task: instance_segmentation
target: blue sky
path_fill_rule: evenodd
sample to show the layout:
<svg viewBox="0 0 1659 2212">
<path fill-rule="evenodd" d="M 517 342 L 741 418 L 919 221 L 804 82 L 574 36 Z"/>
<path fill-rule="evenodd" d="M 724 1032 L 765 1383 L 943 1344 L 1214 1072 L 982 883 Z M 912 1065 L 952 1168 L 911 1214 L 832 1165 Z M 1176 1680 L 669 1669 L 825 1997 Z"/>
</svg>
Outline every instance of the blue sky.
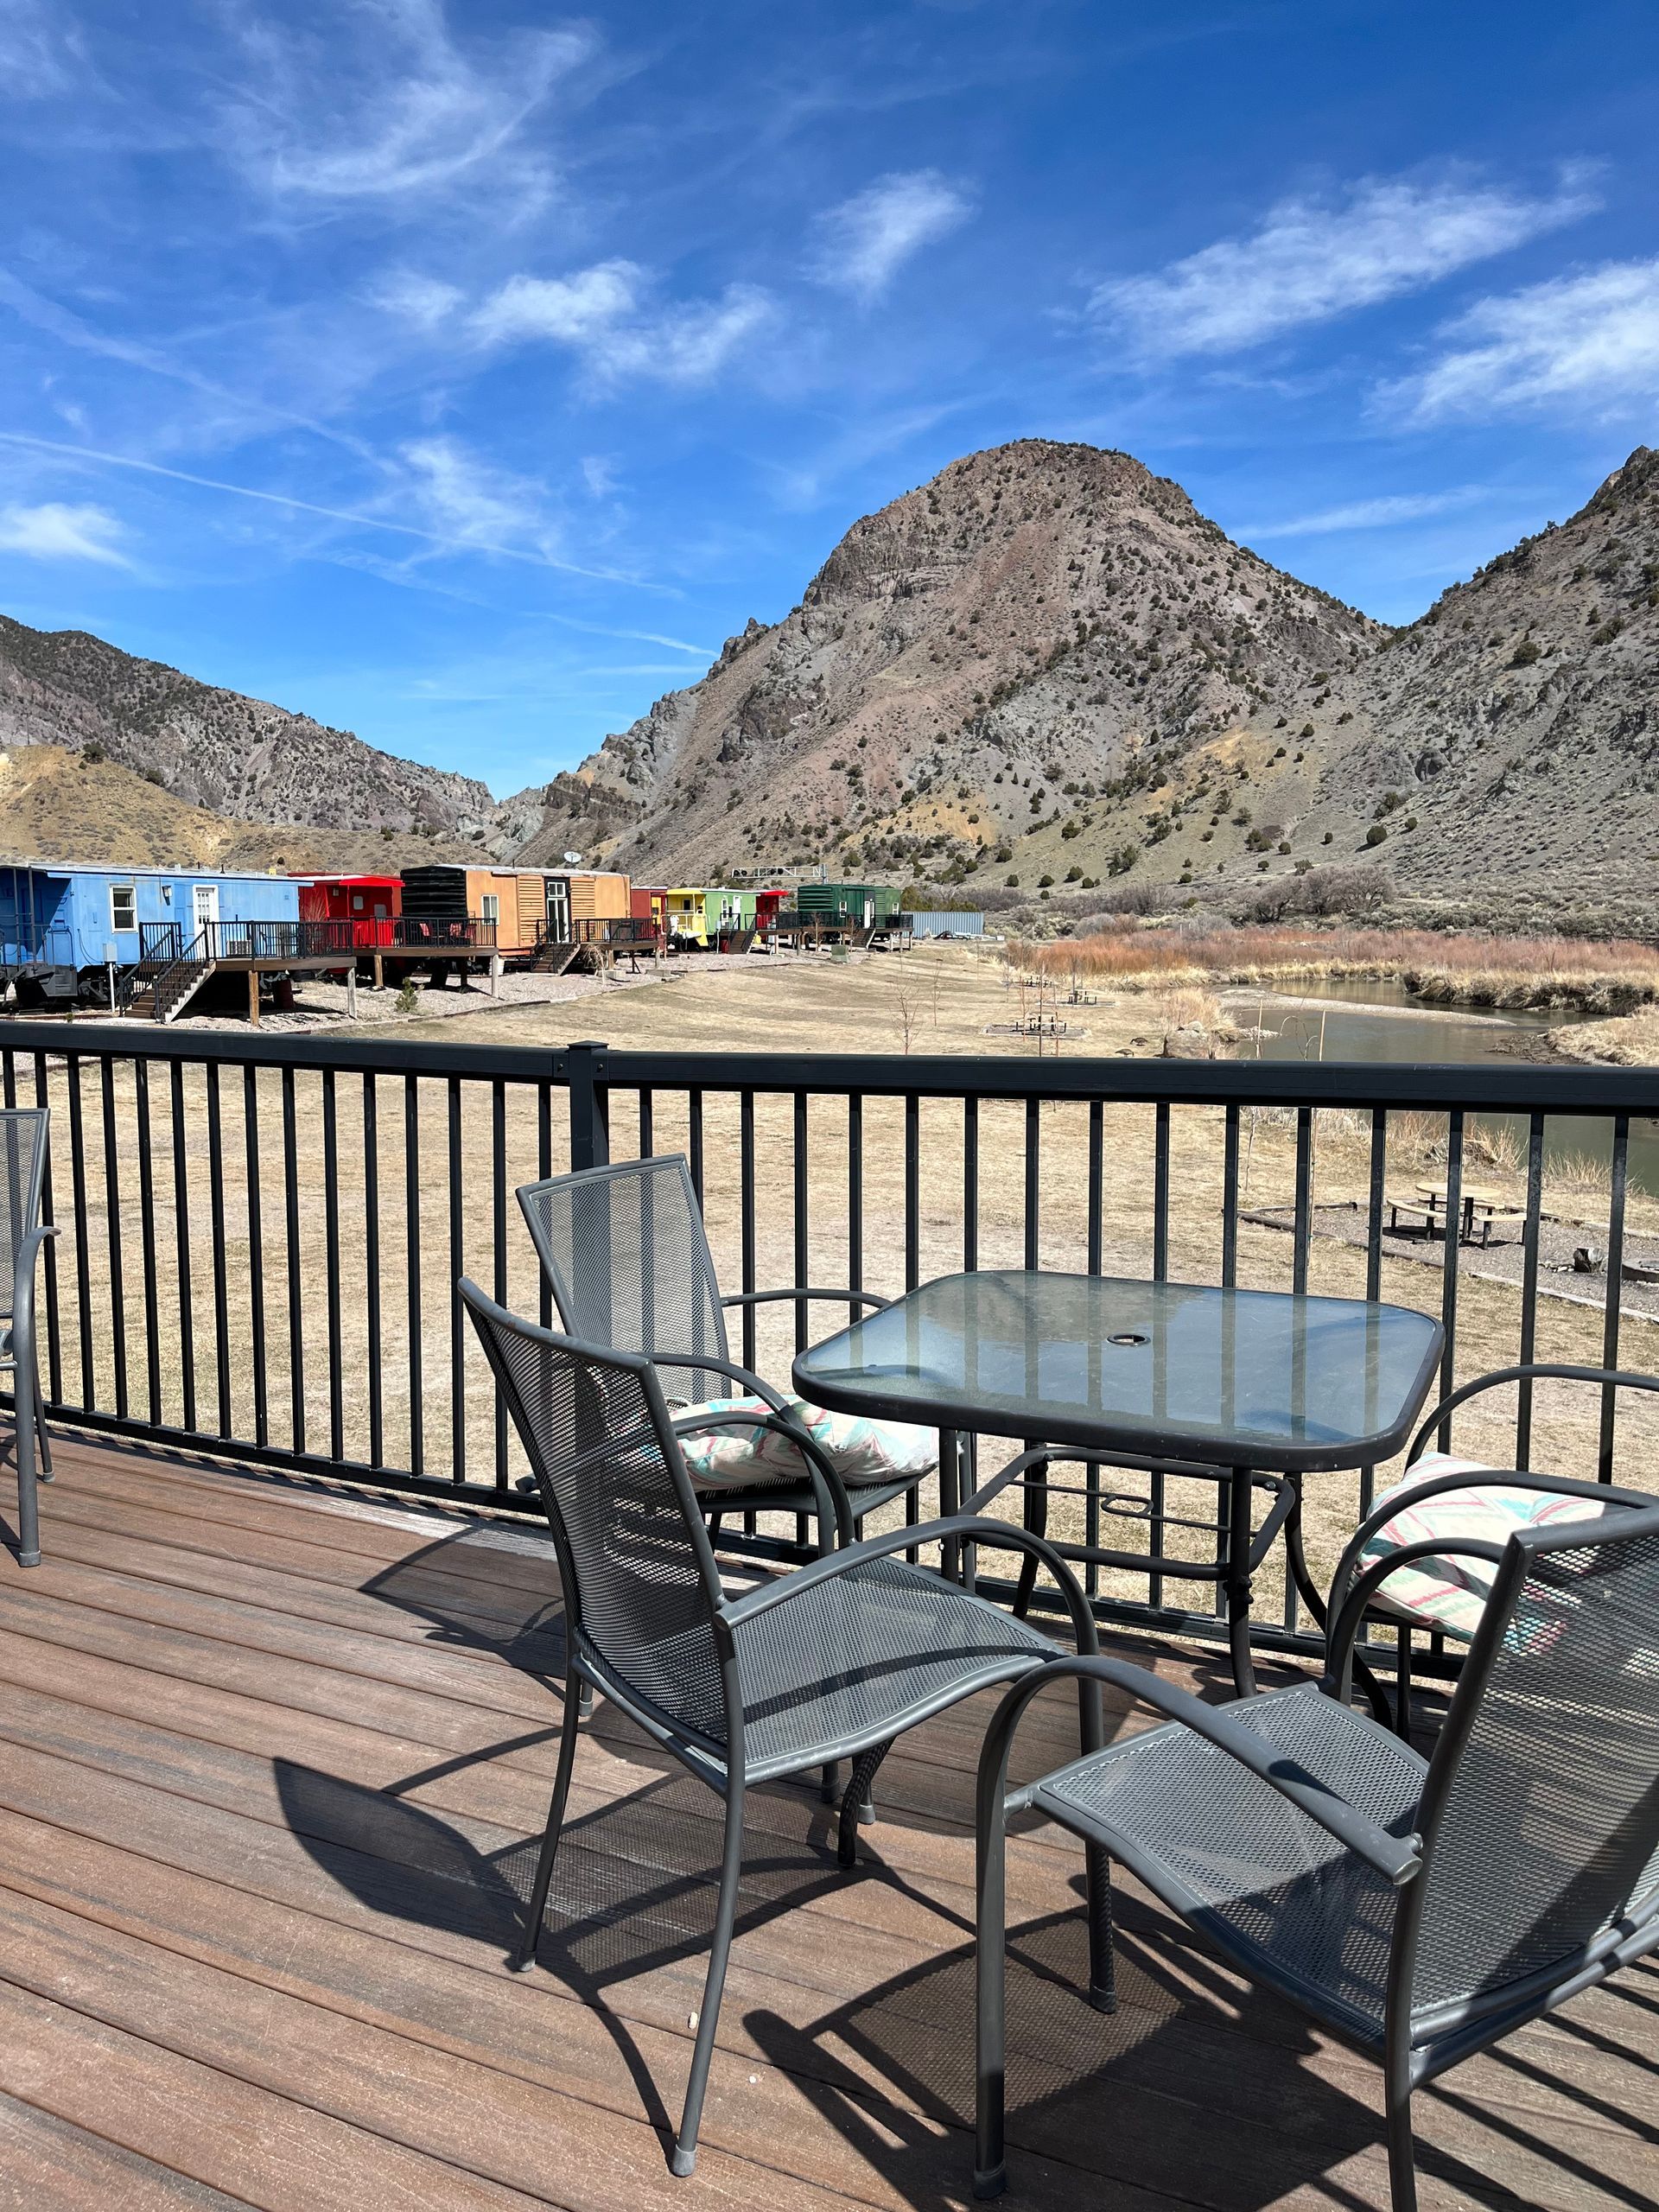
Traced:
<svg viewBox="0 0 1659 2212">
<path fill-rule="evenodd" d="M 1032 434 L 1126 447 L 1267 556 L 1385 619 L 1403 620 L 1517 536 L 1573 509 L 1635 443 L 1655 442 L 1659 398 L 1659 12 L 1649 0 L 1184 4 L 1152 10 L 1071 0 L 623 3 L 567 19 L 527 0 L 175 0 L 0 1 L 0 609 L 43 627 L 76 626 L 510 790 L 545 779 L 690 677 L 749 615 L 782 615 L 849 522 L 971 448 Z"/>
</svg>

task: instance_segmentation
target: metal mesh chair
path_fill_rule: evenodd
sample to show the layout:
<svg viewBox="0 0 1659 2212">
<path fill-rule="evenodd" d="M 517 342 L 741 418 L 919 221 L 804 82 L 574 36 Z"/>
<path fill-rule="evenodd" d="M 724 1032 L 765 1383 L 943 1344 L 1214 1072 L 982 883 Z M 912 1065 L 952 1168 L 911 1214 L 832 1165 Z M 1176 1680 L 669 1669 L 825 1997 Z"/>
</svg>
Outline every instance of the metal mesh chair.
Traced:
<svg viewBox="0 0 1659 2212">
<path fill-rule="evenodd" d="M 691 2171 L 737 1903 L 745 1789 L 849 1756 L 855 1762 L 840 1819 L 840 1863 L 855 1863 L 856 1808 L 884 1752 L 905 1730 L 982 1688 L 1036 1672 L 1056 1648 L 1046 1636 L 939 1577 L 893 1556 L 910 1543 L 954 1536 L 1036 1553 L 1057 1576 L 1082 1650 L 1096 1649 L 1091 1611 L 1072 1576 L 1045 1543 L 1003 1523 L 961 1516 L 843 1548 L 734 1600 L 726 1595 L 653 1362 L 557 1335 L 517 1318 L 466 1280 L 459 1286 L 533 1471 L 555 1539 L 565 1613 L 568 1673 L 556 1777 L 517 1968 L 533 1964 L 564 1816 L 583 1684 L 594 1684 L 725 1801 L 724 1841 L 715 1927 L 673 2171 Z M 1098 1693 L 1084 1684 L 1080 1704 L 1085 1746 L 1100 1744 Z M 1099 1930 L 1096 1948 L 1109 1955 L 1109 1931 Z M 1097 1895 L 1106 1896 L 1103 1859 Z"/>
<path fill-rule="evenodd" d="M 804 1299 L 881 1308 L 891 1301 L 868 1291 L 808 1287 L 721 1295 L 687 1161 L 676 1154 L 591 1169 L 520 1187 L 516 1192 L 564 1328 L 587 1341 L 650 1356 L 658 1367 L 671 1370 L 669 1399 L 702 1402 L 729 1394 L 734 1382 L 791 1426 L 792 1441 L 800 1425 L 787 1400 L 757 1375 L 731 1359 L 724 1315 L 733 1308 Z M 815 1514 L 828 1541 L 822 1491 L 811 1456 L 803 1451 L 806 1478 L 734 1481 L 702 1492 L 702 1510 L 711 1516 L 755 1510 Z M 918 1475 L 861 1481 L 836 1471 L 831 1479 L 832 1501 L 855 1528 L 870 1510 L 914 1491 Z M 827 1454 L 818 1452 L 816 1465 L 822 1476 Z"/>
<path fill-rule="evenodd" d="M 49 1440 L 41 1408 L 34 1322 L 34 1292 L 36 1262 L 43 1243 L 58 1232 L 39 1220 L 48 1153 L 50 1112 L 46 1108 L 0 1110 L 0 1250 L 10 1250 L 10 1285 L 0 1277 L 0 1294 L 8 1300 L 0 1319 L 0 1373 L 10 1372 L 13 1378 L 18 1495 L 18 1554 L 21 1566 L 36 1566 L 41 1560 L 36 1488 L 38 1456 L 39 1480 L 50 1481 L 52 1471 Z"/>
<path fill-rule="evenodd" d="M 1111 1681 L 1171 1716 L 1166 1724 L 1111 1746 L 1010 1796 L 1006 1781 L 1013 1730 L 1039 1677 L 1011 1690 L 987 1735 L 980 1773 L 979 2106 L 976 2193 L 993 2196 L 1003 2188 L 1003 1838 L 1007 1815 L 1033 1806 L 1128 1866 L 1245 1974 L 1285 1996 L 1382 2066 L 1394 2212 L 1416 2212 L 1410 2098 L 1415 2087 L 1659 1945 L 1659 1506 L 1515 1534 L 1496 1558 L 1491 1594 L 1431 1760 L 1349 1706 L 1353 1638 L 1384 1561 L 1357 1581 L 1336 1615 L 1326 1679 L 1217 1709 L 1122 1662 L 1059 1659 L 1045 1672 Z"/>
<path fill-rule="evenodd" d="M 1407 1741 L 1410 1736 L 1413 1632 L 1467 1642 L 1479 1624 L 1493 1578 L 1494 1563 L 1478 1551 L 1455 1557 L 1425 1542 L 1433 1536 L 1489 1537 L 1499 1547 L 1516 1526 L 1565 1522 L 1659 1503 L 1647 1493 L 1527 1471 L 1497 1468 L 1424 1449 L 1449 1414 L 1469 1400 L 1495 1388 L 1556 1379 L 1592 1384 L 1601 1390 L 1659 1391 L 1659 1376 L 1575 1364 L 1531 1363 L 1499 1369 L 1464 1383 L 1425 1417 L 1409 1446 L 1404 1478 L 1376 1502 L 1344 1551 L 1332 1585 L 1332 1609 L 1340 1608 L 1357 1574 L 1387 1559 L 1403 1570 L 1375 1582 L 1370 1607 L 1393 1627 L 1397 1644 L 1393 1724 Z M 1365 1676 L 1378 1719 L 1387 1717 L 1379 1685 Z M 1410 1563 L 1398 1556 L 1408 1544 L 1414 1550 Z"/>
</svg>

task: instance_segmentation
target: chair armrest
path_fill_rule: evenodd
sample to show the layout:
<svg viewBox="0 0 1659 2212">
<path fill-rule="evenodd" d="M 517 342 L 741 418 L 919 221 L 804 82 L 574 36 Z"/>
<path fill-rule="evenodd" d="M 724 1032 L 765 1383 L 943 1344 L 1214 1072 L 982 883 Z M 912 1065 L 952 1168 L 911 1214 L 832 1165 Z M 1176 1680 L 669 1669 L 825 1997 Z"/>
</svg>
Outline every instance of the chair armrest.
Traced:
<svg viewBox="0 0 1659 2212">
<path fill-rule="evenodd" d="M 969 1515 L 957 1515 L 895 1530 L 851 1546 L 761 1586 L 725 1610 L 726 1621 L 734 1627 L 855 1567 L 925 1542 L 963 1536 L 983 1546 L 1027 1552 L 1051 1569 L 1066 1601 L 1080 1649 L 1089 1655 L 1098 1651 L 1097 1630 L 1089 1602 L 1067 1564 L 1046 1541 L 1012 1523 Z"/>
<path fill-rule="evenodd" d="M 1605 1386 L 1659 1391 L 1659 1376 L 1560 1363 L 1532 1363 L 1508 1366 L 1475 1378 L 1452 1392 L 1423 1420 L 1406 1454 L 1408 1468 L 1415 1462 L 1431 1433 L 1459 1406 L 1487 1389 L 1516 1382 L 1539 1379 L 1565 1379 L 1588 1382 Z"/>
<path fill-rule="evenodd" d="M 14 1264 L 11 1310 L 14 1346 L 21 1335 L 32 1332 L 35 1274 L 39 1254 L 48 1240 L 56 1237 L 60 1233 L 56 1224 L 39 1224 L 28 1232 L 19 1245 Z"/>
<path fill-rule="evenodd" d="M 891 1299 L 867 1291 L 847 1288 L 830 1288 L 800 1286 L 788 1288 L 736 1294 L 721 1297 L 719 1302 L 722 1308 L 755 1306 L 770 1302 L 807 1300 L 860 1304 L 882 1310 L 894 1303 Z"/>
<path fill-rule="evenodd" d="M 654 1351 L 645 1355 L 655 1367 L 679 1368 L 718 1374 L 742 1384 L 747 1392 L 760 1398 L 773 1413 L 787 1414 L 788 1403 L 776 1389 L 750 1370 L 721 1357 L 705 1353 L 675 1354 Z"/>
<path fill-rule="evenodd" d="M 1483 1539 L 1448 1537 L 1424 1539 L 1401 1547 L 1366 1568 L 1338 1604 L 1339 1584 L 1333 1584 L 1328 1617 L 1326 1669 L 1320 1687 L 1344 1704 L 1351 1692 L 1352 1647 L 1367 1605 L 1378 1587 L 1396 1570 L 1420 1559 L 1458 1555 L 1483 1558 L 1495 1564 L 1502 1561 L 1504 1547 Z"/>
<path fill-rule="evenodd" d="M 1095 1656 L 1058 1658 L 1014 1686 L 1005 1697 L 986 1735 L 980 1765 L 979 1808 L 982 1825 L 993 1810 L 999 1817 L 1029 1802 L 1039 1783 L 1019 1791 L 1011 1808 L 1006 1802 L 1007 1764 L 1014 1727 L 1031 1696 L 1053 1679 L 1080 1676 L 1114 1685 L 1186 1726 L 1262 1779 L 1333 1837 L 1397 1886 L 1414 1877 L 1421 1866 L 1421 1840 L 1415 1834 L 1402 1840 L 1341 1800 L 1286 1754 L 1236 1719 L 1229 1708 L 1213 1707 L 1131 1662 Z"/>
</svg>

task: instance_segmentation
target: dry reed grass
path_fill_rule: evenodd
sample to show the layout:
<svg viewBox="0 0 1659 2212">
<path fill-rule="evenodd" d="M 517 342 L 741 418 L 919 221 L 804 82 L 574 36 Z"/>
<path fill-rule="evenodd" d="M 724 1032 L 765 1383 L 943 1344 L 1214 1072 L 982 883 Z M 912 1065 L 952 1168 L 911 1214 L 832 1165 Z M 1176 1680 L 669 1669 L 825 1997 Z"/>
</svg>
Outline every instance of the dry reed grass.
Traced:
<svg viewBox="0 0 1659 2212">
<path fill-rule="evenodd" d="M 1010 941 L 1007 958 L 1028 972 L 1137 988 L 1185 983 L 1194 987 L 1338 977 L 1391 979 L 1426 1001 L 1504 1007 L 1578 1008 L 1610 1014 L 1625 1013 L 1659 998 L 1659 949 L 1630 942 L 1598 943 L 1554 938 L 1505 938 L 1377 930 L 1300 930 L 1287 927 L 1248 927 L 1195 932 L 1130 925 L 1062 942 Z"/>
</svg>

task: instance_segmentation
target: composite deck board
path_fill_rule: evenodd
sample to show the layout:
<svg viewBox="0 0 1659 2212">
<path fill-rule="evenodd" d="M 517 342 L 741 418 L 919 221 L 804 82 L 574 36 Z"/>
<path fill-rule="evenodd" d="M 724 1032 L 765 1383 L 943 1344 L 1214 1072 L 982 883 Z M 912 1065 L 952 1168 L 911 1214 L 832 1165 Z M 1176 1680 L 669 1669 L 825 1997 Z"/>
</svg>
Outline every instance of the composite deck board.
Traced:
<svg viewBox="0 0 1659 2212">
<path fill-rule="evenodd" d="M 715 1803 L 603 1703 L 579 1751 L 570 1827 L 536 1975 L 505 1973 L 557 1750 L 558 1582 L 549 1549 L 517 1529 L 66 1439 L 45 1506 L 46 1563 L 25 1574 L 0 1555 L 0 2206 L 380 2206 L 755 2207 L 958 2205 L 970 2167 L 972 1773 L 989 1698 L 918 1730 L 885 1763 L 858 1876 L 835 1872 L 832 1819 L 809 1787 L 756 1792 L 741 1912 L 696 2178 L 671 2181 L 662 2144 L 688 2065 L 719 1850 Z M 1121 1884 L 1121 2011 L 1104 2022 L 1076 1999 L 1084 1958 L 1075 1845 L 1045 1827 L 1011 1845 L 1011 2201 L 1052 2212 L 1381 2211 L 1388 2199 L 1376 2070 L 1230 1974 L 1128 1881 Z M 1659 2202 L 1659 1974 L 1643 1967 L 1451 2075 L 1418 2099 L 1424 2212 L 1516 2204 L 1578 2212 Z M 1029 1771 L 1070 1754 L 1076 1702 L 1062 1694 L 1033 1707 L 1017 1763 Z M 1225 1694 L 1216 1656 L 1135 1639 L 1125 1649 L 1193 1688 Z M 1114 1730 L 1146 1719 L 1109 1698 Z"/>
</svg>

